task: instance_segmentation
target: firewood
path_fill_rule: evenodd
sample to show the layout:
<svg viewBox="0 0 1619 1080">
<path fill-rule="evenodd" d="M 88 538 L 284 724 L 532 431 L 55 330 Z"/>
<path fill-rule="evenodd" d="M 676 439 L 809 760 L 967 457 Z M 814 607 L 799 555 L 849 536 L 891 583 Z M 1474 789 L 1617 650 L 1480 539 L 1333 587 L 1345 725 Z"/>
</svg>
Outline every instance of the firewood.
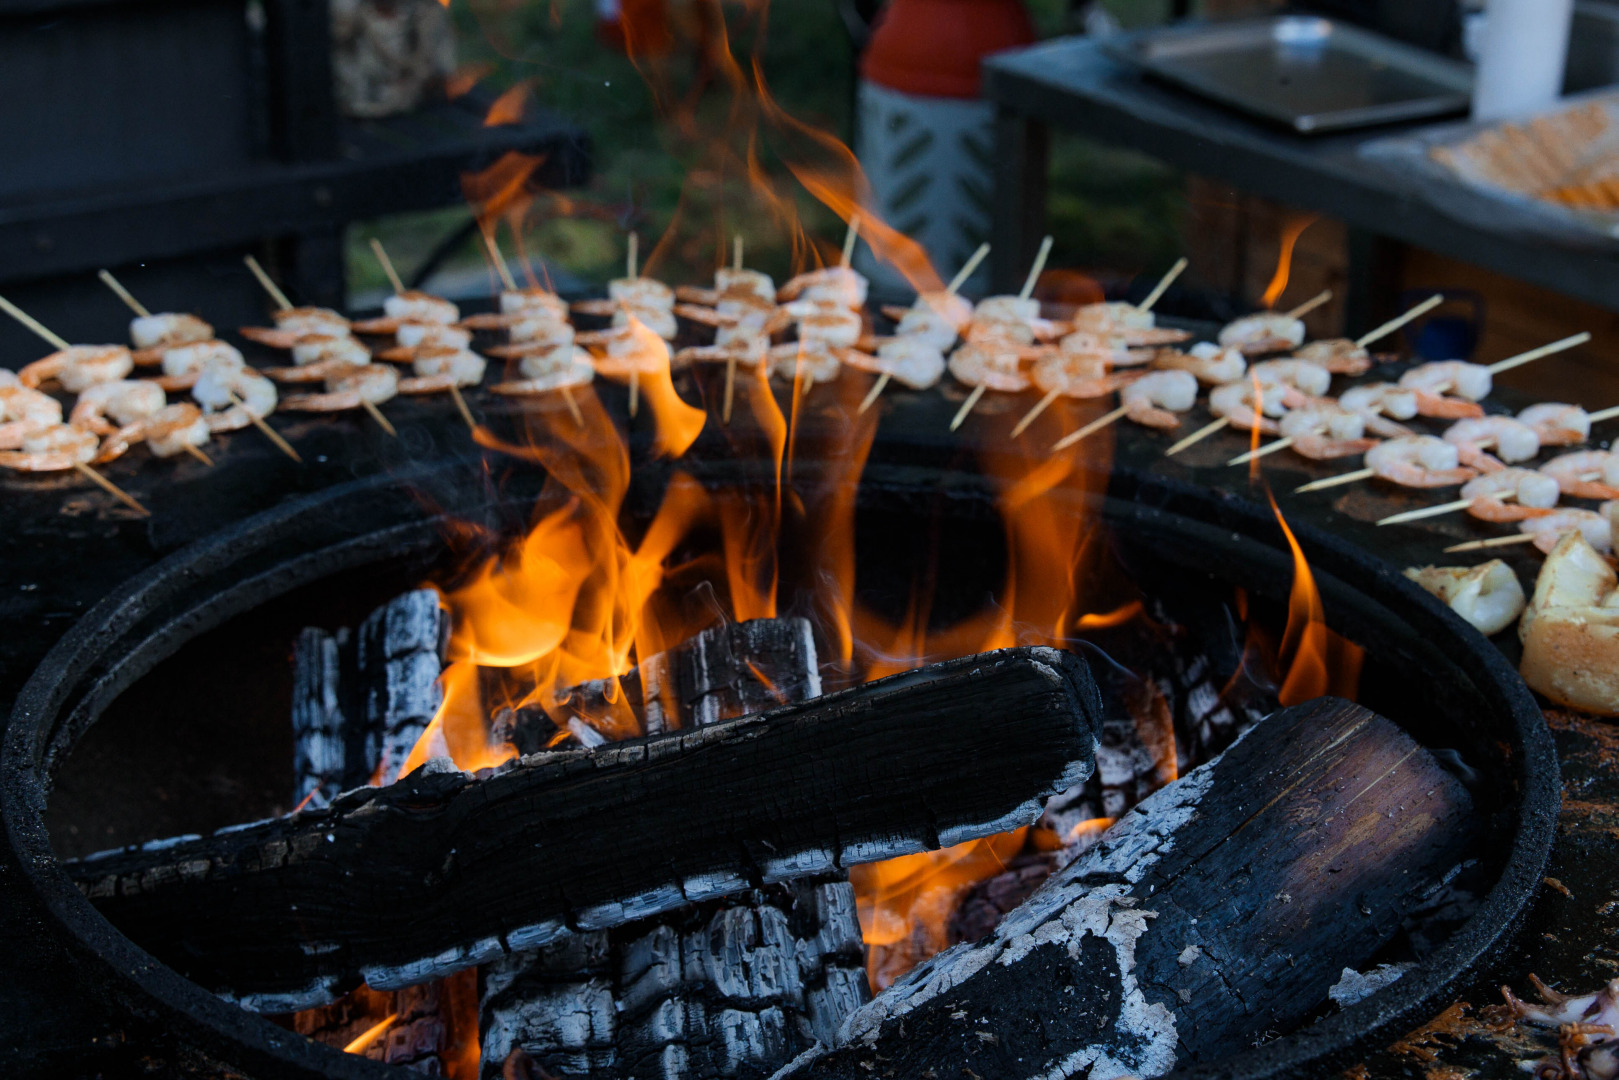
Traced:
<svg viewBox="0 0 1619 1080">
<path fill-rule="evenodd" d="M 1179 1066 L 1216 1060 L 1305 1022 L 1347 968 L 1359 970 L 1401 929 L 1402 921 L 1463 857 L 1472 827 L 1472 802 L 1459 781 L 1393 723 L 1346 701 L 1324 698 L 1273 715 L 1217 759 L 1143 801 L 1097 845 L 1056 875 L 980 944 L 957 946 L 919 967 L 852 1016 L 832 1047 L 809 1051 L 777 1076 L 784 1078 L 850 1078 L 978 1075 L 1006 1078 L 1132 1074 L 1155 1077 Z"/>
<path fill-rule="evenodd" d="M 1100 706 L 1085 663 L 1053 649 L 1020 647 L 939 664 L 767 713 L 599 748 L 534 755 L 485 778 L 465 775 L 440 758 L 390 787 L 345 792 L 326 809 L 224 830 L 206 838 L 160 843 L 71 864 L 78 885 L 116 925 L 149 950 L 200 984 L 267 1012 L 321 1004 L 362 976 L 373 989 L 395 989 L 542 944 L 566 930 L 606 929 L 690 902 L 842 866 L 953 844 L 1028 823 L 1039 815 L 1042 797 L 1077 784 L 1091 770 Z"/>
</svg>

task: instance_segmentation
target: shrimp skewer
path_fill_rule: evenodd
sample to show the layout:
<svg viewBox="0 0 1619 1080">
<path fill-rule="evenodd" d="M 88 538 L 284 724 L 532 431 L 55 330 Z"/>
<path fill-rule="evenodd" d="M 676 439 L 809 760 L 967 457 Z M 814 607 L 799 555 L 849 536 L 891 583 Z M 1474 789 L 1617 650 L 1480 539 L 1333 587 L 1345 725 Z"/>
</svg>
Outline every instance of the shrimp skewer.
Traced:
<svg viewBox="0 0 1619 1080">
<path fill-rule="evenodd" d="M 1303 485 L 1295 490 L 1295 494 L 1314 491 L 1376 476 L 1406 487 L 1427 488 L 1461 484 L 1477 475 L 1476 470 L 1461 466 L 1458 447 L 1433 436 L 1417 435 L 1386 440 L 1366 452 L 1367 468 Z"/>
<path fill-rule="evenodd" d="M 1288 448 L 1311 460 L 1329 460 L 1366 453 L 1378 440 L 1364 438 L 1365 420 L 1360 414 L 1326 398 L 1319 398 L 1306 405 L 1290 411 L 1279 420 L 1278 431 L 1282 437 L 1262 447 L 1241 454 L 1228 461 L 1228 465 L 1239 465 Z"/>
<path fill-rule="evenodd" d="M 150 414 L 120 428 L 105 440 L 96 458 L 98 464 L 113 460 L 127 452 L 134 443 L 144 441 L 155 457 L 166 458 L 182 452 L 190 454 L 208 466 L 214 463 L 199 449 L 209 441 L 210 433 L 201 411 L 195 404 L 177 403 L 163 406 Z"/>
<path fill-rule="evenodd" d="M 1354 376 L 1363 374 L 1371 367 L 1371 357 L 1366 347 L 1385 337 L 1443 302 L 1443 294 L 1435 294 L 1407 311 L 1354 340 L 1345 338 L 1325 339 L 1305 344 L 1294 352 L 1295 357 L 1319 363 L 1333 373 Z"/>
<path fill-rule="evenodd" d="M 90 387 L 80 394 L 69 416 L 68 423 L 103 436 L 110 436 L 122 427 L 126 427 L 154 414 L 167 404 L 163 388 L 155 382 L 143 380 L 119 380 Z"/>
<path fill-rule="evenodd" d="M 1143 373 L 1111 374 L 1107 354 L 1063 351 L 1042 360 L 1033 367 L 1032 382 L 1047 393 L 1015 426 L 1011 434 L 1015 438 L 1060 395 L 1083 400 L 1108 395 L 1143 377 Z M 1195 402 L 1195 378 L 1192 383 Z"/>
<path fill-rule="evenodd" d="M 1401 523 L 1437 516 L 1462 509 L 1485 521 L 1506 522 L 1549 513 L 1558 502 L 1559 486 L 1556 480 L 1536 470 L 1512 467 L 1482 474 L 1464 485 L 1459 499 L 1436 506 L 1391 515 L 1378 521 L 1379 526 Z M 1516 500 L 1517 507 L 1507 507 L 1504 502 Z"/>
<path fill-rule="evenodd" d="M 180 313 L 151 314 L 108 270 L 98 270 L 98 276 L 131 310 L 135 316 L 130 325 L 130 337 L 135 350 L 131 358 L 138 365 L 160 362 L 163 350 L 172 347 L 210 340 L 215 336 L 213 327 L 196 316 Z"/>
<path fill-rule="evenodd" d="M 1495 471 L 1501 467 L 1501 462 L 1515 463 L 1531 459 L 1540 452 L 1540 440 L 1534 428 L 1506 416 L 1488 416 L 1461 420 L 1447 428 L 1441 437 L 1459 448 L 1463 464 L 1486 471 Z M 1485 452 L 1486 447 L 1494 447 L 1500 460 Z"/>
<path fill-rule="evenodd" d="M 325 380 L 326 393 L 294 395 L 282 400 L 282 410 L 324 412 L 364 408 L 389 435 L 397 437 L 397 431 L 376 406 L 393 398 L 398 392 L 399 379 L 396 369 L 386 364 L 366 364 L 336 372 Z"/>
<path fill-rule="evenodd" d="M 1245 375 L 1247 368 L 1246 359 L 1240 350 L 1201 341 L 1185 352 L 1172 349 L 1159 350 L 1151 362 L 1155 368 L 1188 371 L 1205 385 L 1217 386 L 1237 381 Z"/>
<path fill-rule="evenodd" d="M 1144 426 L 1165 430 L 1179 425 L 1176 413 L 1188 411 L 1196 404 L 1198 385 L 1194 376 L 1185 371 L 1153 371 L 1139 376 L 1129 375 L 1130 381 L 1118 390 L 1121 405 L 1053 444 L 1052 452 L 1063 450 L 1122 417 Z"/>
<path fill-rule="evenodd" d="M 0 385 L 0 450 L 15 450 L 21 448 L 26 440 L 62 423 L 63 416 L 61 404 L 54 398 L 39 391 L 16 384 Z"/>
<path fill-rule="evenodd" d="M 980 322 L 981 311 L 986 325 L 1002 328 L 991 334 L 975 336 L 971 325 L 968 330 L 968 345 L 956 351 L 950 362 L 950 370 L 959 380 L 975 387 L 948 425 L 951 431 L 956 431 L 989 388 L 1018 392 L 1029 386 L 1028 380 L 1017 368 L 1020 357 L 1017 349 L 1022 333 L 1034 334 L 1026 323 L 1031 316 L 1038 318 L 1038 302 L 1032 299 L 1032 293 L 1047 260 L 1053 243 L 1053 236 L 1047 235 L 1043 240 L 1020 293 L 1013 297 L 990 297 L 981 302 L 975 310 L 975 325 Z"/>
<path fill-rule="evenodd" d="M 57 424 L 33 434 L 17 449 L 0 451 L 0 467 L 26 472 L 44 472 L 74 470 L 101 487 L 127 506 L 144 516 L 150 516 L 150 511 L 132 496 L 90 466 L 89 462 L 95 458 L 100 441 L 94 433 L 68 424 Z"/>
<path fill-rule="evenodd" d="M 950 422 L 950 430 L 956 430 L 988 389 L 1012 393 L 1020 392 L 1030 386 L 1030 379 L 1021 369 L 1018 355 L 1015 351 L 976 344 L 966 344 L 955 350 L 948 359 L 948 370 L 959 381 L 974 388 Z"/>
<path fill-rule="evenodd" d="M 989 243 L 983 243 L 966 262 L 943 291 L 920 293 L 912 308 L 903 313 L 898 323 L 896 338 L 910 340 L 940 355 L 940 372 L 932 377 L 935 382 L 942 373 L 942 353 L 954 345 L 958 335 L 971 323 L 972 305 L 958 295 L 958 291 L 990 250 Z M 881 394 L 895 372 L 881 370 L 878 378 L 860 404 L 856 414 L 863 413 Z M 907 346 L 913 353 L 918 346 Z"/>
<path fill-rule="evenodd" d="M 1217 339 L 1221 346 L 1237 348 L 1249 356 L 1295 349 L 1303 344 L 1306 332 L 1301 316 L 1331 299 L 1332 291 L 1326 290 L 1286 313 L 1262 312 L 1240 318 L 1222 328 Z"/>
</svg>

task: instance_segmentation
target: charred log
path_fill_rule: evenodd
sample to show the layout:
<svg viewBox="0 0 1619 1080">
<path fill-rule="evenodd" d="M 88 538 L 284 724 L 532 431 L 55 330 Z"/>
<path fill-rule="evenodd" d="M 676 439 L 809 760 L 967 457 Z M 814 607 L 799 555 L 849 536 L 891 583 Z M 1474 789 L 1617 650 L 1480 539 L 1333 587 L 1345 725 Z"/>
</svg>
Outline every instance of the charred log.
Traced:
<svg viewBox="0 0 1619 1080">
<path fill-rule="evenodd" d="M 602 930 L 692 902 L 848 865 L 960 842 L 1033 821 L 1045 796 L 1074 785 L 1090 769 L 1100 706 L 1084 662 L 1053 649 L 1011 649 L 936 665 L 768 713 L 660 737 L 531 757 L 486 779 L 464 775 L 442 760 L 388 788 L 348 791 L 327 809 L 225 830 L 206 838 L 152 845 L 72 864 L 82 890 L 126 933 L 197 982 L 265 1011 L 286 1011 L 324 1002 L 362 976 L 374 989 L 398 988 L 547 942 L 567 929 Z"/>
<path fill-rule="evenodd" d="M 863 950 L 852 890 L 843 871 L 833 871 L 729 898 L 692 905 L 616 929 L 586 947 L 545 949 L 503 959 L 487 968 L 482 1016 L 484 1076 L 495 1080 L 515 1054 L 555 1075 L 658 1077 L 662 1080 L 701 1076 L 765 1077 L 814 1043 L 828 1037 L 867 996 Z M 647 730 L 702 726 L 821 693 L 816 652 L 807 619 L 758 619 L 711 628 L 646 661 L 625 684 L 626 698 L 642 706 Z M 612 1008 L 591 1009 L 588 1029 L 563 1022 L 579 1005 L 557 987 L 581 988 L 592 998 L 605 992 Z M 570 694 L 575 700 L 594 692 L 587 686 Z"/>
<path fill-rule="evenodd" d="M 294 807 L 324 807 L 346 787 L 348 720 L 341 707 L 341 648 L 347 633 L 329 634 L 317 628 L 306 628 L 300 634 L 294 647 L 292 719 L 294 742 Z"/>
<path fill-rule="evenodd" d="M 1358 969 L 1399 932 L 1403 919 L 1459 860 L 1470 833 L 1471 803 L 1464 787 L 1393 723 L 1339 699 L 1323 699 L 1273 715 L 1217 759 L 1144 801 L 1096 846 L 1060 872 L 981 944 L 954 947 L 920 967 L 850 1018 L 834 1048 L 808 1052 L 780 1076 L 842 1078 L 954 1076 L 965 1066 L 977 1075 L 1007 1078 L 1165 1073 L 1177 1065 L 1217 1059 L 1305 1021 L 1346 969 Z"/>
</svg>

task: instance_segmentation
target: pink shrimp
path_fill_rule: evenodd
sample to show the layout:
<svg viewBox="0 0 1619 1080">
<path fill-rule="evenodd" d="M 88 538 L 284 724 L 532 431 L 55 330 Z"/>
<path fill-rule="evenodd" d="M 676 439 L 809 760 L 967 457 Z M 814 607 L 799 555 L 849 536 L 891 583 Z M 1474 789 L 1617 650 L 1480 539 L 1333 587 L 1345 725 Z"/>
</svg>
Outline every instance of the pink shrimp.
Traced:
<svg viewBox="0 0 1619 1080">
<path fill-rule="evenodd" d="M 1500 415 L 1459 420 L 1443 433 L 1443 440 L 1457 446 L 1464 464 L 1489 472 L 1501 467 L 1501 462 L 1515 463 L 1531 459 L 1538 454 L 1540 447 L 1539 437 L 1533 428 L 1509 417 Z M 1484 452 L 1486 448 L 1493 448 L 1499 460 Z"/>
<path fill-rule="evenodd" d="M 1610 518 L 1601 513 L 1575 508 L 1563 508 L 1551 514 L 1521 521 L 1518 526 L 1520 532 L 1535 536 L 1534 545 L 1544 553 L 1549 554 L 1563 536 L 1572 531 L 1578 530 L 1587 542 L 1600 553 L 1607 554 L 1612 552 L 1612 531 Z"/>
<path fill-rule="evenodd" d="M 130 374 L 134 367 L 131 352 L 127 347 L 115 345 L 77 345 L 51 354 L 25 366 L 17 373 L 20 384 L 32 390 L 54 379 L 67 392 L 77 394 L 95 384 L 123 379 Z"/>
<path fill-rule="evenodd" d="M 1346 338 L 1319 340 L 1305 344 L 1294 351 L 1293 356 L 1322 366 L 1334 375 L 1359 376 L 1369 370 L 1372 364 L 1370 355 L 1365 348 Z"/>
<path fill-rule="evenodd" d="M 1479 519 L 1496 523 L 1506 523 L 1552 514 L 1559 495 L 1557 483 L 1536 470 L 1517 468 L 1505 468 L 1473 478 L 1463 486 L 1460 493 L 1461 498 L 1473 500 L 1467 509 L 1469 514 Z"/>
<path fill-rule="evenodd" d="M 1056 392 L 1067 397 L 1083 400 L 1107 396 L 1141 377 L 1140 373 L 1110 373 L 1104 357 L 1098 355 L 1060 352 L 1035 363 L 1032 372 L 1032 381 L 1043 392 Z"/>
<path fill-rule="evenodd" d="M 294 395 L 281 400 L 282 410 L 323 412 L 348 410 L 362 407 L 362 403 L 382 404 L 395 396 L 398 391 L 399 377 L 395 368 L 388 365 L 371 364 L 346 369 L 328 378 L 325 393 Z"/>
<path fill-rule="evenodd" d="M 1427 488 L 1449 486 L 1464 483 L 1478 474 L 1473 469 L 1460 466 L 1457 447 L 1436 437 L 1419 435 L 1386 440 L 1366 452 L 1365 463 L 1377 476 L 1406 487 Z"/>
<path fill-rule="evenodd" d="M 1589 438 L 1591 423 L 1588 412 L 1579 406 L 1556 403 L 1541 403 L 1524 408 L 1517 416 L 1518 421 L 1533 428 L 1539 437 L 1542 446 L 1561 446 L 1574 445 L 1585 442 Z"/>
<path fill-rule="evenodd" d="M 1343 408 L 1330 399 L 1320 398 L 1289 412 L 1281 418 L 1278 427 L 1280 434 L 1293 440 L 1290 449 L 1311 460 L 1330 460 L 1362 454 L 1377 444 L 1377 440 L 1364 438 L 1364 419 L 1356 412 Z"/>
<path fill-rule="evenodd" d="M 63 415 L 60 403 L 54 398 L 41 392 L 18 385 L 0 386 L 0 449 L 15 450 L 21 447 L 27 439 L 61 423 Z"/>
<path fill-rule="evenodd" d="M 145 380 L 119 380 L 90 387 L 80 394 L 69 417 L 69 423 L 104 436 L 110 435 L 120 427 L 133 424 L 163 408 L 167 402 L 164 390 L 154 382 Z M 58 406 L 57 415 L 59 421 L 61 412 Z"/>
<path fill-rule="evenodd" d="M 155 457 L 166 458 L 183 452 L 186 446 L 200 447 L 210 440 L 209 428 L 200 409 L 194 404 L 182 402 L 168 405 L 147 416 L 121 428 L 106 439 L 95 459 L 98 464 L 115 459 L 125 453 L 137 442 L 145 441 Z"/>
<path fill-rule="evenodd" d="M 1542 465 L 1539 471 L 1555 481 L 1563 493 L 1572 497 L 1594 499 L 1619 499 L 1619 456 L 1604 450 L 1588 450 L 1563 454 Z"/>
<path fill-rule="evenodd" d="M 948 370 L 958 381 L 973 387 L 982 385 L 991 390 L 1016 393 L 1029 388 L 1030 378 L 1022 371 L 1016 351 L 980 345 L 968 344 L 960 347 L 948 358 Z"/>
<path fill-rule="evenodd" d="M 19 449 L 0 451 L 0 467 L 27 472 L 61 471 L 94 461 L 100 442 L 95 433 L 67 424 L 56 424 L 33 433 L 24 439 Z"/>
</svg>

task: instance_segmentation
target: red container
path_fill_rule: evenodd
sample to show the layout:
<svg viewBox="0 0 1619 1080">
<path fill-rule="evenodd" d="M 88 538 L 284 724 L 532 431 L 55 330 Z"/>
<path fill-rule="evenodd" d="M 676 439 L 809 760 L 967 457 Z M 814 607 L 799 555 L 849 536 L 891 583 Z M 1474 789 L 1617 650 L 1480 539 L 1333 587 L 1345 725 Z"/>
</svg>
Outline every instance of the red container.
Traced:
<svg viewBox="0 0 1619 1080">
<path fill-rule="evenodd" d="M 934 97 L 977 99 L 980 88 L 980 60 L 990 53 L 1032 43 L 1036 38 L 1035 30 L 1021 0 L 890 0 L 878 17 L 870 42 L 861 62 L 861 74 L 867 81 L 906 93 Z"/>
</svg>

